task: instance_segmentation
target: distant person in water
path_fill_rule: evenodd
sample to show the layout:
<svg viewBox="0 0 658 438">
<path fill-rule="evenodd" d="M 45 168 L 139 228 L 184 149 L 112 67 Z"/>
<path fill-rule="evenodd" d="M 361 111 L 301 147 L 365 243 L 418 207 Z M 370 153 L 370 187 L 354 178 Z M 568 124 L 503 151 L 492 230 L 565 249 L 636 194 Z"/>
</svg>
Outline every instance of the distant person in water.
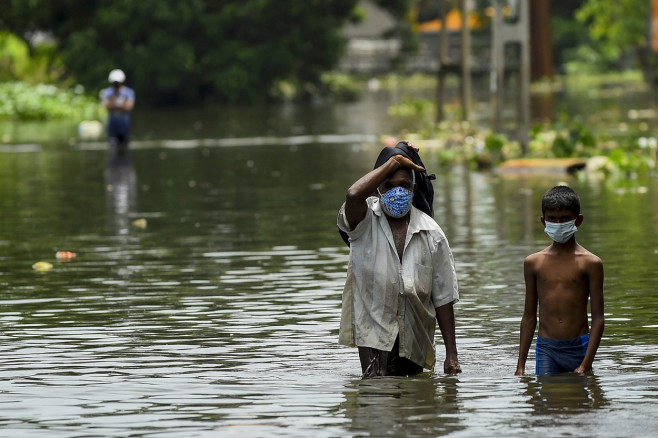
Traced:
<svg viewBox="0 0 658 438">
<path fill-rule="evenodd" d="M 130 113 L 134 107 L 135 99 L 135 94 L 133 90 L 125 85 L 126 75 L 121 69 L 115 69 L 110 72 L 109 79 L 111 86 L 101 91 L 101 97 L 103 104 L 108 111 L 108 121 L 107 125 L 108 139 L 111 147 L 116 148 L 117 152 L 126 152 L 130 138 Z"/>
<path fill-rule="evenodd" d="M 539 325 L 536 344 L 536 375 L 542 375 L 569 372 L 584 374 L 592 371 L 592 364 L 604 331 L 604 304 L 603 291 L 604 271 L 601 259 L 587 250 L 576 242 L 575 233 L 584 220 L 580 212 L 580 200 L 575 191 L 566 186 L 557 186 L 548 190 L 543 196 L 541 221 L 553 243 L 541 251 L 526 257 L 524 264 L 524 272 L 526 293 L 524 311 L 521 322 L 519 355 L 515 375 L 524 375 L 527 356 L 537 324 L 537 313 L 539 309 Z M 588 301 L 591 309 L 591 331 L 588 322 Z"/>
</svg>

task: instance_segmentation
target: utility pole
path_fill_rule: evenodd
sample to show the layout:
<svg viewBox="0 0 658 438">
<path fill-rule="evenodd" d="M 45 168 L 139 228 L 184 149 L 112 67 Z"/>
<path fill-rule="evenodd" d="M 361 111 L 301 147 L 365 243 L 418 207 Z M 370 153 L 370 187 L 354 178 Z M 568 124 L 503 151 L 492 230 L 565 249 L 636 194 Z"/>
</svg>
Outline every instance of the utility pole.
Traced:
<svg viewBox="0 0 658 438">
<path fill-rule="evenodd" d="M 505 59 L 505 48 L 510 45 L 518 46 L 518 74 L 516 116 L 516 140 L 521 143 L 523 154 L 526 154 L 529 140 L 530 98 L 529 88 L 530 84 L 530 53 L 529 18 L 530 0 L 494 0 L 494 15 L 492 31 L 492 45 L 491 80 L 490 84 L 492 97 L 493 125 L 495 132 L 503 132 L 503 113 L 505 74 L 506 70 Z M 507 16 L 502 15 L 504 10 L 508 11 Z"/>
<path fill-rule="evenodd" d="M 471 61 L 469 16 L 471 8 L 470 4 L 471 0 L 461 0 L 462 29 L 461 48 L 461 99 L 463 116 L 464 120 L 468 120 L 470 115 L 471 85 Z"/>
<path fill-rule="evenodd" d="M 531 79 L 536 80 L 545 78 L 549 78 L 553 76 L 553 54 L 551 36 L 551 29 L 550 0 L 532 0 L 529 5 L 530 21 L 531 72 Z"/>
<path fill-rule="evenodd" d="M 468 17 L 471 9 L 470 4 L 470 0 L 457 0 L 461 16 L 461 26 L 460 61 L 450 59 L 448 52 L 448 40 L 447 17 L 449 9 L 455 6 L 454 3 L 448 0 L 440 1 L 439 18 L 441 24 L 441 28 L 438 33 L 438 62 L 436 96 L 436 121 L 439 122 L 444 119 L 444 103 L 446 75 L 453 73 L 459 75 L 460 79 L 460 94 L 462 109 L 462 119 L 468 120 L 470 112 L 471 89 L 470 36 L 470 30 L 468 21 Z"/>
</svg>

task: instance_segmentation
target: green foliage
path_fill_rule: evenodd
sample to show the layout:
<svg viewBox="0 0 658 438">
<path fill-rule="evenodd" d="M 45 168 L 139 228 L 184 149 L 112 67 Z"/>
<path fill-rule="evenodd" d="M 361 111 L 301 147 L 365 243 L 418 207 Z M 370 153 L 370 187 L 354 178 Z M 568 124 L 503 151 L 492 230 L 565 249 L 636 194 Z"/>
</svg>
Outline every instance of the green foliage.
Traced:
<svg viewBox="0 0 658 438">
<path fill-rule="evenodd" d="M 421 120 L 426 120 L 431 117 L 434 111 L 432 102 L 426 99 L 412 98 L 408 96 L 404 96 L 399 104 L 390 106 L 389 111 L 390 114 L 404 118 L 416 119 Z"/>
<path fill-rule="evenodd" d="M 658 164 L 657 152 L 658 139 L 646 135 L 650 129 L 649 124 L 636 115 L 640 112 L 632 110 L 629 114 L 630 119 L 639 118 L 637 123 L 623 122 L 613 126 L 608 118 L 602 118 L 600 114 L 587 114 L 587 118 L 572 115 L 573 111 L 559 113 L 556 122 L 535 125 L 529 134 L 527 158 L 587 158 L 588 174 L 604 176 L 619 180 L 632 176 L 649 174 L 656 171 Z M 449 119 L 436 123 L 431 121 L 434 111 L 434 101 L 407 97 L 389 108 L 389 114 L 404 128 L 390 135 L 410 140 L 422 149 L 430 149 L 442 167 L 462 163 L 472 164 L 480 169 L 488 169 L 504 160 L 522 157 L 521 146 L 518 142 L 509 140 L 504 134 L 487 131 L 468 122 L 458 120 L 457 107 L 448 105 L 445 112 Z M 637 72 L 628 72 L 621 74 L 568 77 L 569 91 L 578 99 L 589 99 L 599 91 L 608 91 L 613 87 L 615 93 L 646 88 Z M 407 88 L 411 84 L 404 82 Z M 411 85 L 417 83 L 415 78 Z M 591 108 L 586 106 L 585 111 Z"/>
<path fill-rule="evenodd" d="M 458 159 L 458 154 L 457 150 L 453 149 L 439 149 L 436 153 L 437 160 L 439 165 L 443 168 L 447 168 L 454 164 Z"/>
<path fill-rule="evenodd" d="M 611 162 L 614 166 L 615 172 L 624 177 L 640 174 L 645 174 L 656 167 L 655 162 L 650 156 L 639 151 L 631 151 L 621 148 L 615 148 L 609 152 L 608 157 Z"/>
<path fill-rule="evenodd" d="M 71 74 L 88 89 L 99 89 L 107 85 L 107 73 L 115 67 L 126 71 L 128 84 L 135 88 L 141 102 L 169 103 L 220 100 L 232 102 L 262 100 L 282 82 L 287 82 L 302 90 L 322 86 L 322 74 L 332 69 L 340 59 L 345 43 L 341 30 L 344 22 L 359 19 L 355 9 L 358 0 L 223 0 L 219 1 L 131 0 L 72 0 L 65 2 L 46 0 L 4 0 L 0 6 L 1 25 L 28 41 L 37 29 L 51 32 L 57 42 L 64 63 Z M 408 2 L 400 0 L 379 0 L 382 4 L 402 15 Z"/>
<path fill-rule="evenodd" d="M 334 73 L 324 73 L 321 75 L 322 93 L 333 96 L 342 101 L 353 101 L 358 98 L 361 88 L 359 82 L 354 80 L 352 76 L 340 73 Z"/>
<path fill-rule="evenodd" d="M 61 61 L 57 55 L 54 45 L 45 43 L 31 48 L 27 43 L 11 33 L 4 31 L 0 31 L 0 81 L 13 81 L 20 80 L 34 84 L 44 82 L 52 82 L 55 76 L 61 73 Z"/>
<path fill-rule="evenodd" d="M 658 64 L 649 53 L 648 38 L 649 20 L 651 9 L 651 2 L 644 0 L 618 0 L 611 2 L 607 0 L 586 0 L 576 12 L 575 16 L 579 23 L 584 24 L 593 43 L 583 44 L 574 55 L 581 55 L 580 59 L 570 66 L 572 71 L 591 72 L 593 68 L 598 68 L 598 73 L 619 66 L 625 55 L 632 54 L 641 67 L 647 81 L 658 81 Z"/>
<path fill-rule="evenodd" d="M 100 114 L 100 106 L 97 99 L 85 95 L 82 86 L 67 90 L 61 90 L 53 85 L 40 84 L 35 86 L 30 86 L 22 82 L 8 82 L 0 84 L 0 118 L 12 118 L 22 120 L 41 120 L 59 118 L 68 118 L 81 120 L 87 118 L 97 118 Z"/>
<path fill-rule="evenodd" d="M 499 154 L 502 152 L 504 146 L 507 139 L 504 135 L 498 134 L 491 134 L 485 138 L 485 147 L 488 151 L 492 153 Z"/>
<path fill-rule="evenodd" d="M 576 12 L 576 17 L 580 22 L 588 25 L 589 33 L 593 39 L 605 42 L 621 50 L 646 45 L 648 19 L 650 12 L 651 2 L 643 0 L 617 0 L 613 1 L 605 0 L 587 0 L 583 6 Z"/>
<path fill-rule="evenodd" d="M 481 133 L 481 135 L 484 139 L 483 143 L 485 147 L 481 148 L 476 148 L 469 152 L 473 155 L 468 159 L 476 163 L 478 168 L 483 169 L 489 168 L 502 162 L 506 157 L 511 155 L 510 151 L 513 145 L 504 134 L 488 132 Z"/>
<path fill-rule="evenodd" d="M 571 117 L 566 114 L 561 114 L 556 123 L 545 125 L 538 125 L 533 128 L 530 133 L 529 154 L 534 157 L 551 158 L 586 157 L 596 154 L 597 140 L 590 128 L 579 117 Z"/>
<path fill-rule="evenodd" d="M 564 66 L 568 75 L 596 75 L 610 71 L 614 69 L 620 55 L 619 49 L 615 46 L 606 45 L 599 42 L 592 42 L 570 49 L 564 51 L 567 59 Z"/>
<path fill-rule="evenodd" d="M 631 131 L 628 135 L 614 142 L 610 143 L 610 149 L 607 154 L 607 158 L 609 159 L 612 166 L 612 175 L 624 178 L 641 174 L 648 174 L 657 168 L 657 150 L 658 140 L 654 137 L 650 137 L 638 136 L 636 132 Z"/>
<path fill-rule="evenodd" d="M 25 43 L 8 32 L 0 32 L 0 81 L 16 80 L 21 71 L 25 69 L 29 59 L 28 49 Z"/>
</svg>

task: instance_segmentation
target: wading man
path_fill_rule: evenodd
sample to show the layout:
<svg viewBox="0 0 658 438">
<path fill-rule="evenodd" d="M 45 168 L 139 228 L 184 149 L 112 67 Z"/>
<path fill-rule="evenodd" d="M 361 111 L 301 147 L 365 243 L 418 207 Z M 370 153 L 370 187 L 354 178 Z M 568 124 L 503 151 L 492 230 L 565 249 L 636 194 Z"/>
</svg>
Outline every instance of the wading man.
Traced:
<svg viewBox="0 0 658 438">
<path fill-rule="evenodd" d="M 103 104 L 108 111 L 108 121 L 107 128 L 109 145 L 115 148 L 118 153 L 126 152 L 130 137 L 130 113 L 134 107 L 135 99 L 135 92 L 124 84 L 126 77 L 122 70 L 116 69 L 111 71 L 108 78 L 111 86 L 101 91 L 101 97 Z"/>
<path fill-rule="evenodd" d="M 382 150 L 372 171 L 360 178 L 348 189 L 345 202 L 338 213 L 338 227 L 349 236 L 350 254 L 346 284 L 343 293 L 339 343 L 358 347 L 363 377 L 415 375 L 426 369 L 433 370 L 435 362 L 434 338 L 437 320 L 444 341 L 445 351 L 444 372 L 452 374 L 461 372 L 456 348 L 453 304 L 458 301 L 458 289 L 453 257 L 446 237 L 435 220 L 412 205 L 417 176 L 425 170 L 410 159 L 412 149 L 386 147 Z"/>
</svg>

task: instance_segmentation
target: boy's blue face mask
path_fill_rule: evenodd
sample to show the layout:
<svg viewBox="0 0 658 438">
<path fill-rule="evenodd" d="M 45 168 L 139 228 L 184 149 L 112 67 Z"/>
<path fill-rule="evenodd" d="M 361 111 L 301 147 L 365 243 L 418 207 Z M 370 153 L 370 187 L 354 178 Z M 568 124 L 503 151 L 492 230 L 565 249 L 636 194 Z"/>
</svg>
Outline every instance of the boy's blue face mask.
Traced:
<svg viewBox="0 0 658 438">
<path fill-rule="evenodd" d="M 568 241 L 573 235 L 577 231 L 577 227 L 575 225 L 576 219 L 570 221 L 562 223 L 548 222 L 547 220 L 545 223 L 545 233 L 554 241 L 560 243 L 564 243 Z"/>
<path fill-rule="evenodd" d="M 399 186 L 389 190 L 383 194 L 377 190 L 380 195 L 381 202 L 384 213 L 393 218 L 400 218 L 406 215 L 409 211 L 411 207 L 413 199 L 413 191 L 407 189 L 403 187 Z"/>
</svg>

